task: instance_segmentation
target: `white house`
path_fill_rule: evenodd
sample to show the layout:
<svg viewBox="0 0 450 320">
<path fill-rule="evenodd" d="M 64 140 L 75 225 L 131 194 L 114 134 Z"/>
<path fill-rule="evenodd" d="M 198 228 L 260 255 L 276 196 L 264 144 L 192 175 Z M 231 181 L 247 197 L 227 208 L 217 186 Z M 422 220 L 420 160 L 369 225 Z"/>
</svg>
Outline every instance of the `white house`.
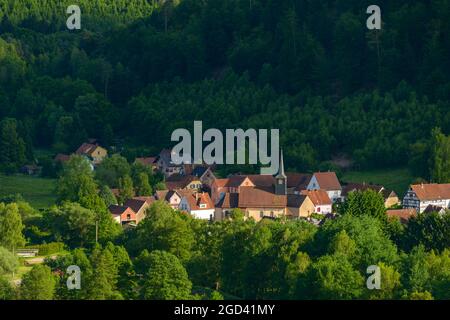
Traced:
<svg viewBox="0 0 450 320">
<path fill-rule="evenodd" d="M 445 209 L 450 207 L 450 184 L 420 184 L 416 185 L 411 185 L 403 200 L 403 208 L 412 208 L 416 209 L 420 213 L 424 212 L 428 206 L 441 207 Z"/>
<path fill-rule="evenodd" d="M 310 198 L 314 205 L 314 211 L 315 213 L 324 214 L 324 215 L 332 213 L 332 201 L 329 197 L 327 192 L 324 190 L 321 189 L 317 190 L 305 190 L 301 192 L 302 195 L 306 195 Z"/>
<path fill-rule="evenodd" d="M 179 210 L 185 211 L 189 213 L 195 217 L 199 219 L 212 220 L 214 217 L 215 207 L 208 193 L 193 193 L 191 194 L 184 194 L 182 198 L 179 206 Z"/>
<path fill-rule="evenodd" d="M 315 172 L 307 186 L 307 190 L 318 190 L 320 189 L 325 190 L 329 198 L 334 202 L 340 200 L 342 191 L 342 187 L 335 173 L 333 172 Z"/>
</svg>

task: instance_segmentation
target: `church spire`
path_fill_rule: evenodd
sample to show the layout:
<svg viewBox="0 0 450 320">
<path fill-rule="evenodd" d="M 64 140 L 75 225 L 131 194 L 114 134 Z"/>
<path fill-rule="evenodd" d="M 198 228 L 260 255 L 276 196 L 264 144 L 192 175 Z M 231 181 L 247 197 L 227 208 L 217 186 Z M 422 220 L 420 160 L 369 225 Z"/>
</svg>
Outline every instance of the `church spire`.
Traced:
<svg viewBox="0 0 450 320">
<path fill-rule="evenodd" d="M 275 188 L 275 193 L 278 195 L 286 195 L 287 193 L 287 177 L 284 171 L 283 151 L 281 149 L 280 161 L 278 173 L 275 178 L 276 183 Z"/>
<path fill-rule="evenodd" d="M 276 178 L 286 178 L 287 176 L 285 175 L 284 166 L 283 154 L 283 150 L 281 150 L 280 158 L 280 162 L 278 174 L 277 174 Z"/>
</svg>

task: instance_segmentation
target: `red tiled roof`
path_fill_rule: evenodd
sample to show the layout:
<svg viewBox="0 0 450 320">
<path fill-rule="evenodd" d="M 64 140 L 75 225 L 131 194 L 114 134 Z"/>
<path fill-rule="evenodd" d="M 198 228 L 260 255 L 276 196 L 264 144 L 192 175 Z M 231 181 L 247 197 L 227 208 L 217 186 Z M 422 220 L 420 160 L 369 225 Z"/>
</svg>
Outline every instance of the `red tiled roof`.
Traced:
<svg viewBox="0 0 450 320">
<path fill-rule="evenodd" d="M 415 193 L 419 200 L 423 201 L 430 200 L 450 199 L 450 184 L 419 184 L 417 185 L 411 185 L 411 188 Z"/>
<path fill-rule="evenodd" d="M 183 195 L 185 196 L 189 204 L 190 209 L 193 210 L 207 210 L 214 209 L 214 205 L 208 193 L 204 192 L 206 193 L 202 193 L 192 194 L 192 193 Z M 199 207 L 203 204 L 207 206 L 203 208 Z"/>
<path fill-rule="evenodd" d="M 241 187 L 239 195 L 239 208 L 260 208 L 264 207 L 269 208 L 282 208 L 286 207 L 287 201 L 287 195 L 277 195 L 273 192 L 272 188 L 267 188 L 257 187 L 259 188 L 251 187 Z"/>
<path fill-rule="evenodd" d="M 333 203 L 332 202 L 325 190 L 320 189 L 318 190 L 304 190 L 300 193 L 303 195 L 308 195 L 311 200 L 315 206 L 320 205 L 330 205 Z"/>
<path fill-rule="evenodd" d="M 227 209 L 237 208 L 239 204 L 239 194 L 235 193 L 229 193 L 227 192 L 219 201 L 216 206 L 216 207 L 220 208 Z"/>
<path fill-rule="evenodd" d="M 136 157 L 135 162 L 140 163 L 147 166 L 151 166 L 156 164 L 157 158 L 158 157 L 140 157 L 142 158 L 137 158 Z"/>
<path fill-rule="evenodd" d="M 317 172 L 313 174 L 316 178 L 321 189 L 323 189 L 327 191 L 336 190 L 341 190 L 342 188 L 340 183 L 335 173 L 336 172 Z"/>
<path fill-rule="evenodd" d="M 98 146 L 94 144 L 84 143 L 74 152 L 79 155 L 91 155 L 92 153 Z"/>
<path fill-rule="evenodd" d="M 417 214 L 416 210 L 412 208 L 407 208 L 409 209 L 399 209 L 387 210 L 386 213 L 388 217 L 398 217 L 402 223 L 407 222 L 409 219 Z"/>
</svg>

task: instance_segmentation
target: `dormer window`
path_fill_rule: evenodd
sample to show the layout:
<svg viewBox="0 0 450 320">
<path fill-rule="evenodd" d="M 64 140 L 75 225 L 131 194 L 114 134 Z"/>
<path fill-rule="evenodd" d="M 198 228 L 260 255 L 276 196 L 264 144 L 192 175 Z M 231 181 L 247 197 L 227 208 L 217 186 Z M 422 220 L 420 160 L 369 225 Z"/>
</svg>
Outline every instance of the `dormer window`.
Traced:
<svg viewBox="0 0 450 320">
<path fill-rule="evenodd" d="M 206 204 L 200 204 L 200 208 L 206 208 Z"/>
</svg>

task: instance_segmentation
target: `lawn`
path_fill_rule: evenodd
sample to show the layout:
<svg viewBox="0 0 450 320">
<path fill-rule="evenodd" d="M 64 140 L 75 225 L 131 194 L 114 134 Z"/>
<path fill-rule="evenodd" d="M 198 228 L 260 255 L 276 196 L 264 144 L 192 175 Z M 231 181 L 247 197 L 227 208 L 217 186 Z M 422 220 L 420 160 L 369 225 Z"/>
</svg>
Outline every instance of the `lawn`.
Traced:
<svg viewBox="0 0 450 320">
<path fill-rule="evenodd" d="M 0 197 L 12 194 L 21 194 L 25 200 L 31 204 L 35 209 L 45 208 L 54 204 L 56 199 L 55 192 L 55 179 L 50 179 L 40 178 L 23 175 L 16 175 L 6 176 L 0 174 Z"/>
<path fill-rule="evenodd" d="M 385 188 L 394 190 L 399 197 L 403 197 L 407 190 L 409 186 L 414 180 L 414 178 L 407 169 L 388 169 L 384 170 L 362 171 L 350 171 L 344 173 L 341 179 L 344 182 L 349 182 L 379 184 L 384 186 Z"/>
</svg>

